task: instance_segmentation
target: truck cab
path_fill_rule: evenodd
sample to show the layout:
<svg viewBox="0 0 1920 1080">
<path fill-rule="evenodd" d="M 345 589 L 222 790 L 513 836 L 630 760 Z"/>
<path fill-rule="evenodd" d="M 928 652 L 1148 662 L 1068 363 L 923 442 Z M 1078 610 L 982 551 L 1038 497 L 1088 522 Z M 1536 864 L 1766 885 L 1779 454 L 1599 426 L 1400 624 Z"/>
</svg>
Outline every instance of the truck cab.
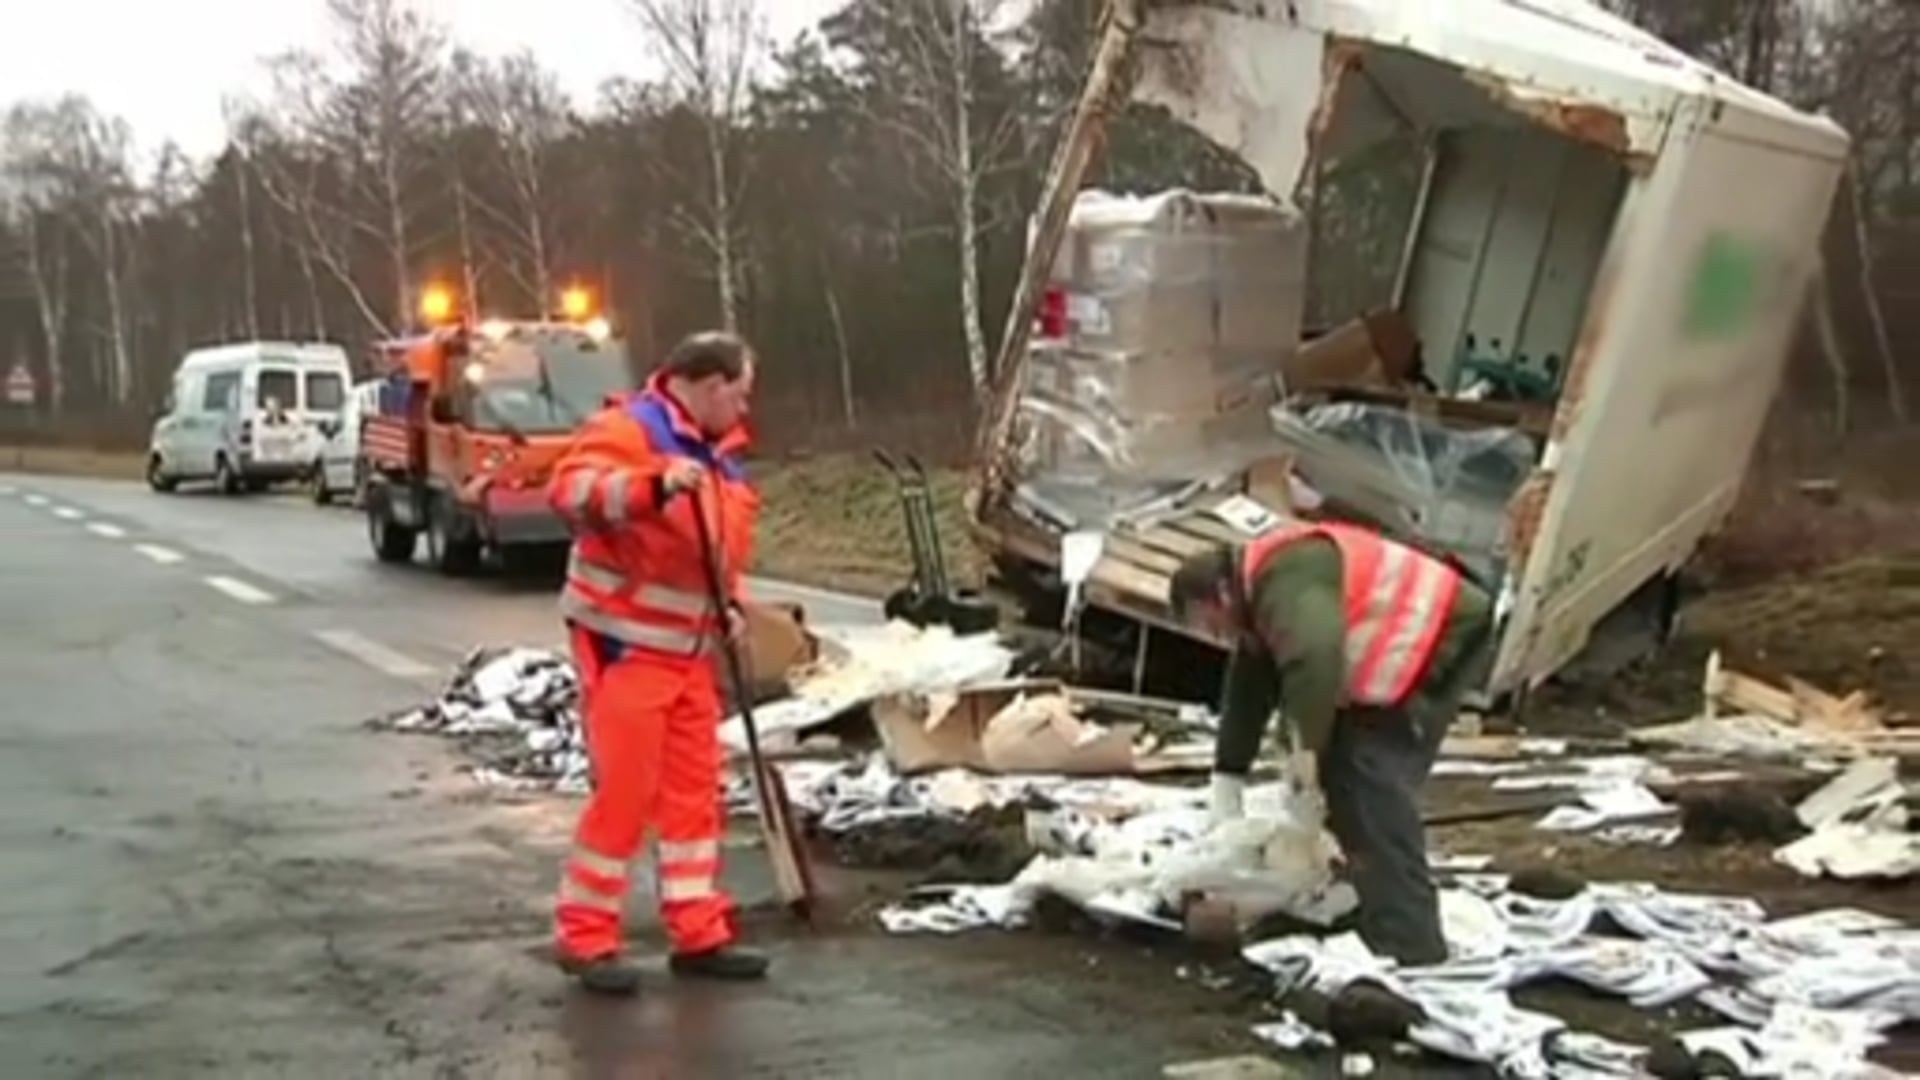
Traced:
<svg viewBox="0 0 1920 1080">
<path fill-rule="evenodd" d="M 363 499 L 373 551 L 382 562 L 411 562 L 419 539 L 425 537 L 428 563 L 447 574 L 469 574 L 491 557 L 510 564 L 564 551 L 571 537 L 564 522 L 548 505 L 544 491 L 552 468 L 578 428 L 611 397 L 636 386 L 625 344 L 602 318 L 571 318 L 556 320 L 490 319 L 471 326 L 462 321 L 439 327 L 407 345 L 379 398 L 377 412 L 363 422 L 361 444 L 368 479 Z"/>
</svg>

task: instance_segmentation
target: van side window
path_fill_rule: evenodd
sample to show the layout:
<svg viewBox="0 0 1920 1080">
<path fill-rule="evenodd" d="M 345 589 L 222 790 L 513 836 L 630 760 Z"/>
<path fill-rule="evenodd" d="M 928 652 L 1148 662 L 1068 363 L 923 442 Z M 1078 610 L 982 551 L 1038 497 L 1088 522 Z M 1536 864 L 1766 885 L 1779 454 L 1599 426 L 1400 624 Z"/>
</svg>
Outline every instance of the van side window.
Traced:
<svg viewBox="0 0 1920 1080">
<path fill-rule="evenodd" d="M 337 411 L 341 409 L 346 390 L 344 379 L 335 373 L 310 372 L 305 375 L 306 397 L 304 408 L 310 411 Z"/>
<path fill-rule="evenodd" d="M 224 412 L 237 402 L 237 393 L 240 377 L 235 371 L 208 375 L 206 381 L 201 404 L 202 412 Z"/>
</svg>

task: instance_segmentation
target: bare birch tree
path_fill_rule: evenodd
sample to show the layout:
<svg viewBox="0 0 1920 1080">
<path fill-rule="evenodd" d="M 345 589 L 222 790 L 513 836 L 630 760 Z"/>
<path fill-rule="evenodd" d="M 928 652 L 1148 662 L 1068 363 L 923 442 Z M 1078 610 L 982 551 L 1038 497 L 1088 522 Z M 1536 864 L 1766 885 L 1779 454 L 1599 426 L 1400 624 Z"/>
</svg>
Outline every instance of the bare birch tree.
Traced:
<svg viewBox="0 0 1920 1080">
<path fill-rule="evenodd" d="M 42 147 L 46 139 L 44 110 L 20 104 L 9 111 L 4 127 L 4 142 L 0 144 L 0 178 L 4 178 L 0 205 L 18 235 L 46 356 L 49 411 L 57 418 L 64 408 L 65 333 L 69 306 L 70 233 L 58 202 L 56 182 L 45 170 Z"/>
<path fill-rule="evenodd" d="M 982 189 L 986 179 L 1016 163 L 1027 118 L 1018 109 L 1001 107 L 997 116 L 986 115 L 978 94 L 983 52 L 1005 14 L 1008 0 L 894 0 L 867 8 L 869 14 L 882 20 L 881 37 L 898 52 L 871 74 L 868 97 L 871 119 L 892 131 L 935 176 L 949 205 L 958 262 L 959 298 L 969 375 L 976 394 L 986 395 L 992 377 L 983 319 L 980 282 L 982 237 L 992 224 L 983 220 Z"/>
<path fill-rule="evenodd" d="M 554 153 L 568 129 L 570 115 L 566 99 L 552 73 L 542 68 L 528 51 L 493 61 L 463 53 L 456 54 L 454 65 L 457 107 L 493 139 L 512 206 L 502 209 L 483 199 L 475 204 L 507 234 L 510 254 L 503 264 L 523 290 L 535 299 L 544 315 L 554 302 L 559 213 L 554 182 Z"/>
<path fill-rule="evenodd" d="M 436 193 L 434 186 L 412 183 L 436 159 L 430 151 L 444 91 L 446 36 L 443 29 L 398 0 L 327 0 L 336 35 L 334 65 L 306 51 L 285 54 L 272 61 L 275 108 L 270 118 L 284 139 L 299 145 L 300 154 L 273 154 L 277 168 L 262 170 L 260 177 L 271 198 L 302 224 L 310 255 L 343 287 L 371 328 L 384 335 L 406 322 L 411 306 L 414 261 L 428 238 L 421 235 L 422 202 Z M 377 304 L 356 273 L 354 241 L 372 246 L 386 262 L 391 303 Z M 351 73 L 344 81 L 329 73 L 336 67 Z"/>
<path fill-rule="evenodd" d="M 711 257 L 723 323 L 731 331 L 739 328 L 741 256 L 737 223 L 744 169 L 738 155 L 738 137 L 749 101 L 753 66 L 763 47 L 763 18 L 757 0 L 628 0 L 677 100 L 699 116 L 706 153 L 705 204 L 698 215 L 680 214 L 680 223 Z"/>
<path fill-rule="evenodd" d="M 95 372 L 95 380 L 117 405 L 127 402 L 133 386 L 132 356 L 128 340 L 125 233 L 136 189 L 129 165 L 130 132 L 124 121 L 100 115 L 86 99 L 70 94 L 52 102 L 20 104 L 10 112 L 7 124 L 7 157 L 23 212 L 23 232 L 51 367 L 64 363 L 68 312 L 67 275 L 71 262 L 66 236 L 77 237 L 93 258 L 105 296 L 106 322 L 99 329 L 107 351 L 107 363 Z"/>
</svg>

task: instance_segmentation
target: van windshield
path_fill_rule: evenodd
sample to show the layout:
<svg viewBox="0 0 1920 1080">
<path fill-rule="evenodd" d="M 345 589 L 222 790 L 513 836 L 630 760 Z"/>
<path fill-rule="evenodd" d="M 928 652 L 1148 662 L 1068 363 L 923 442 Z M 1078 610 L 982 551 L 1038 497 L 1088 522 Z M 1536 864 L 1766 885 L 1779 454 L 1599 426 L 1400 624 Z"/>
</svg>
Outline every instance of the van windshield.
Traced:
<svg viewBox="0 0 1920 1080">
<path fill-rule="evenodd" d="M 572 430 L 601 407 L 608 395 L 632 388 L 634 381 L 628 366 L 624 344 L 618 340 L 596 343 L 586 338 L 546 337 L 475 345 L 473 355 L 475 365 L 473 424 L 478 430 L 516 430 L 525 434 L 558 433 Z"/>
<path fill-rule="evenodd" d="M 257 377 L 256 404 L 263 409 L 274 403 L 285 409 L 296 409 L 299 405 L 299 386 L 297 373 L 291 370 L 279 369 L 261 369 Z"/>
</svg>

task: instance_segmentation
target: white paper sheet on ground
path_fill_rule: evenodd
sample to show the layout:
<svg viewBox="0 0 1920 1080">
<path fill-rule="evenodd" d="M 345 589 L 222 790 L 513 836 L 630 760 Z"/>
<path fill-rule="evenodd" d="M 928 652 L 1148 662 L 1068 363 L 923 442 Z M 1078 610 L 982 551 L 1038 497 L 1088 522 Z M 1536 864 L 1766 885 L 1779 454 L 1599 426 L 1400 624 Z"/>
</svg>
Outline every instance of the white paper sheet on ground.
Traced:
<svg viewBox="0 0 1920 1080">
<path fill-rule="evenodd" d="M 809 728 L 825 722 L 850 709 L 889 694 L 940 690 L 1006 677 L 1015 655 L 992 633 L 958 636 L 946 627 L 915 628 L 901 621 L 879 628 L 820 628 L 816 634 L 845 655 L 798 679 L 790 697 L 755 708 L 755 721 L 765 749 L 791 745 Z M 733 754 L 746 753 L 745 732 L 738 713 L 721 723 L 721 743 Z"/>
<path fill-rule="evenodd" d="M 1560 1018 L 1516 1007 L 1503 992 L 1476 990 L 1445 990 L 1429 987 L 1412 995 L 1427 1014 L 1427 1020 L 1409 1029 L 1409 1040 L 1432 1051 L 1465 1060 L 1499 1065 L 1535 1052 L 1545 1036 L 1568 1026 Z"/>
<path fill-rule="evenodd" d="M 1804 798 L 1796 808 L 1796 816 L 1807 829 L 1815 830 L 1845 818 L 1858 821 L 1857 811 L 1875 809 L 1899 800 L 1904 788 L 1898 776 L 1897 762 L 1891 757 L 1864 758 L 1853 763 L 1820 788 Z"/>
<path fill-rule="evenodd" d="M 955 885 L 925 887 L 911 893 L 903 900 L 882 909 L 877 917 L 887 931 L 896 934 L 929 933 L 949 934 L 989 927 L 1014 927 L 1023 920 L 1029 905 L 1012 885 Z"/>
<path fill-rule="evenodd" d="M 1712 1050 L 1724 1055 L 1744 1075 L 1816 1080 L 1864 1080 L 1903 1075 L 1864 1060 L 1865 1052 L 1882 1041 L 1878 1035 L 1862 1031 L 1854 1019 L 1819 1010 L 1785 1006 L 1759 1031 L 1733 1027 L 1709 1028 L 1680 1033 L 1679 1040 L 1694 1056 Z"/>
<path fill-rule="evenodd" d="M 1594 837 L 1603 842 L 1624 846 L 1639 846 L 1670 847 L 1680 839 L 1683 830 L 1677 825 L 1618 824 L 1601 827 L 1594 832 Z"/>
<path fill-rule="evenodd" d="M 1551 831 L 1586 831 L 1606 824 L 1623 821 L 1640 821 L 1647 818 L 1675 812 L 1677 808 L 1659 799 L 1654 793 L 1635 781 L 1615 779 L 1609 784 L 1580 789 L 1579 804 L 1556 807 L 1536 823 L 1538 828 Z"/>
<path fill-rule="evenodd" d="M 1309 1049 L 1331 1049 L 1336 1043 L 1329 1034 L 1309 1026 L 1290 1010 L 1283 1012 L 1279 1020 L 1256 1025 L 1252 1029 L 1255 1036 L 1280 1049 L 1296 1052 Z"/>
<path fill-rule="evenodd" d="M 1870 878 L 1900 879 L 1920 873 L 1920 834 L 1890 829 L 1884 826 L 1833 822 L 1777 850 L 1774 855 L 1775 860 L 1808 877 L 1830 876 L 1843 879 Z"/>
</svg>

